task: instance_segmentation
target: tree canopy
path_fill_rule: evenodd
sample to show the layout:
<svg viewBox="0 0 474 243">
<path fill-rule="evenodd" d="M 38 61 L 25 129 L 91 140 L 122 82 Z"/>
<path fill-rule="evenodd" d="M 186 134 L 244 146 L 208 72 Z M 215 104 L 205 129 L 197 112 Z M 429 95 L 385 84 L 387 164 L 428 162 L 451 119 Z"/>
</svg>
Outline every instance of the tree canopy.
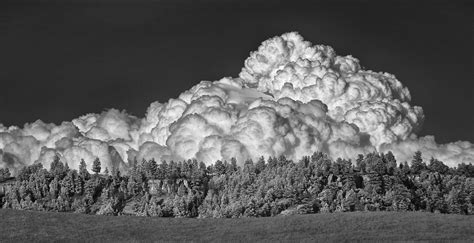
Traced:
<svg viewBox="0 0 474 243">
<path fill-rule="evenodd" d="M 70 212 L 112 215 L 128 214 L 147 216 L 174 217 L 257 217 L 275 216 L 279 214 L 360 211 L 420 211 L 463 214 L 473 214 L 474 194 L 474 166 L 470 164 L 461 164 L 456 168 L 447 167 L 442 161 L 432 158 L 427 165 L 419 152 L 415 153 L 411 165 L 406 162 L 398 163 L 392 153 L 372 153 L 357 156 L 354 165 L 351 160 L 341 159 L 332 160 L 325 154 L 319 152 L 309 156 L 303 156 L 299 161 L 292 161 L 283 156 L 266 158 L 260 157 L 257 161 L 247 160 L 240 167 L 236 160 L 220 161 L 208 166 L 196 160 L 156 162 L 154 159 L 135 162 L 126 174 L 122 174 L 117 168 L 102 168 L 99 159 L 94 160 L 91 170 L 96 174 L 91 178 L 85 161 L 81 160 L 78 171 L 70 169 L 67 165 L 62 163 L 59 156 L 54 157 L 49 170 L 43 168 L 42 164 L 35 164 L 22 168 L 14 181 L 10 181 L 4 194 L 0 195 L 0 206 L 6 208 Z M 0 169 L 0 181 L 10 177 L 9 169 Z"/>
</svg>

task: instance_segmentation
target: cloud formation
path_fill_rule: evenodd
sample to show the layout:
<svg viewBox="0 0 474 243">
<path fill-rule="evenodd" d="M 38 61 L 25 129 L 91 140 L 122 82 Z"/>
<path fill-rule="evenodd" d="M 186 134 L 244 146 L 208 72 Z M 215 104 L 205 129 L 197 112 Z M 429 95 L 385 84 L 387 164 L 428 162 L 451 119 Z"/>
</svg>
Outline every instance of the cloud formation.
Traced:
<svg viewBox="0 0 474 243">
<path fill-rule="evenodd" d="M 415 133 L 420 130 L 424 117 L 422 108 L 410 105 L 410 92 L 394 75 L 362 69 L 358 59 L 351 56 L 338 56 L 330 46 L 313 45 L 293 31 L 264 41 L 257 51 L 251 52 L 237 78 L 228 77 L 215 81 L 203 81 L 183 93 L 177 98 L 164 103 L 154 102 L 148 108 L 145 118 L 141 119 L 115 109 L 111 109 L 100 114 L 88 114 L 60 125 L 46 124 L 39 120 L 21 128 L 0 126 L 0 167 L 8 167 L 15 171 L 23 166 L 35 163 L 43 163 L 47 168 L 56 152 L 70 167 L 77 168 L 80 160 L 84 159 L 89 167 L 97 156 L 108 169 L 117 168 L 126 172 L 134 160 L 150 159 L 163 160 L 178 160 L 195 158 L 208 164 L 220 160 L 229 160 L 234 157 L 240 163 L 250 158 L 255 159 L 261 156 L 275 156 L 284 155 L 291 159 L 297 159 L 304 155 L 309 155 L 316 151 L 322 151 L 333 157 L 353 158 L 360 153 L 392 150 L 399 161 L 409 160 L 415 151 L 421 150 L 426 158 L 437 157 L 452 167 L 462 162 L 474 162 L 474 145 L 468 142 L 457 142 L 439 145 L 431 136 L 418 138 Z"/>
</svg>

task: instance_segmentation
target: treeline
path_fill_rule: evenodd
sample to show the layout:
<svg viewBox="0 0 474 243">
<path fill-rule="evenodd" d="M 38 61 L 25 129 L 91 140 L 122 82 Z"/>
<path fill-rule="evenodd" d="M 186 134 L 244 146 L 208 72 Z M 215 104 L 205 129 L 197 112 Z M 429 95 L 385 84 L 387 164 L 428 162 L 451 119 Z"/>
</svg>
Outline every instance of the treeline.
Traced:
<svg viewBox="0 0 474 243">
<path fill-rule="evenodd" d="M 264 217 L 282 214 L 299 214 L 356 211 L 420 211 L 462 214 L 474 214 L 474 166 L 470 164 L 461 164 L 456 168 L 450 168 L 440 161 L 433 158 L 427 164 L 423 160 L 420 152 L 415 153 L 410 165 L 406 162 L 398 164 L 392 152 L 359 155 L 355 162 L 343 159 L 332 160 L 324 153 L 317 153 L 294 162 L 283 157 L 266 159 L 262 157 L 256 161 L 249 160 L 239 167 L 234 159 L 229 162 L 218 161 L 213 165 L 208 166 L 195 160 L 162 162 L 158 164 L 153 160 L 136 163 L 127 175 L 122 175 L 118 170 L 106 171 L 100 175 L 101 167 L 99 159 L 93 162 L 92 174 L 87 170 L 85 161 L 81 161 L 79 170 L 72 170 L 56 156 L 49 170 L 43 168 L 42 164 L 36 164 L 23 168 L 14 180 L 10 177 L 8 170 L 0 169 L 0 206 L 4 208 L 110 215 L 122 215 L 127 214 L 149 216 L 174 217 Z"/>
</svg>

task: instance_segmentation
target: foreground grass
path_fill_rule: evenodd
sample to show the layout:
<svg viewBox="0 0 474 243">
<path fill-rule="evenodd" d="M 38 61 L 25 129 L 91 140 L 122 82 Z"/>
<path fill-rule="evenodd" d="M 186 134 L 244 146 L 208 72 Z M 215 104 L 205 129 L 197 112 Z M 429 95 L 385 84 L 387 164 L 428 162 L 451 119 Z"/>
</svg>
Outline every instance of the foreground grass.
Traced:
<svg viewBox="0 0 474 243">
<path fill-rule="evenodd" d="M 284 216 L 265 218 L 220 219 L 190 219 L 156 218 L 125 216 L 118 217 L 108 216 L 100 216 L 63 213 L 20 211 L 0 209 L 0 241 L 97 241 L 250 241 L 260 240 L 271 241 L 310 241 L 318 240 L 323 241 L 384 240 L 434 240 L 449 241 L 453 240 L 474 241 L 474 216 L 448 215 L 414 212 L 366 212 Z"/>
</svg>

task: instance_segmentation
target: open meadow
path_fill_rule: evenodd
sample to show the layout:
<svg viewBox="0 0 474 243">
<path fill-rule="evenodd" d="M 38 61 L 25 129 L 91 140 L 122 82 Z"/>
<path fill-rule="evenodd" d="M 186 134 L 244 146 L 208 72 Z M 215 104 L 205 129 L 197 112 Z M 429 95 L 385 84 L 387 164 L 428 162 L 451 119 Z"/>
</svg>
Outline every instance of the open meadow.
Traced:
<svg viewBox="0 0 474 243">
<path fill-rule="evenodd" d="M 306 241 L 310 240 L 329 241 L 375 240 L 380 241 L 407 240 L 474 241 L 474 216 L 437 214 L 416 212 L 365 212 L 300 215 L 260 218 L 214 219 L 165 218 L 151 217 L 121 216 L 103 216 L 63 213 L 21 211 L 0 209 L 0 241 L 135 241 L 288 241 Z"/>
</svg>

